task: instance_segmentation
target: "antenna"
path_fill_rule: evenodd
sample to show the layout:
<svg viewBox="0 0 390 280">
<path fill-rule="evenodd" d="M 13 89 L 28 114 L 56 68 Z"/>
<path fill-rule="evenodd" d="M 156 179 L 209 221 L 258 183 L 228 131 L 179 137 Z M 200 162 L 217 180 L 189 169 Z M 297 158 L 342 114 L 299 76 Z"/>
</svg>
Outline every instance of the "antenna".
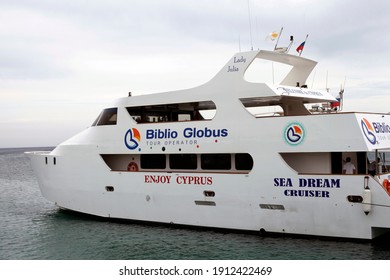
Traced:
<svg viewBox="0 0 390 280">
<path fill-rule="evenodd" d="M 253 52 L 253 47 L 252 32 L 251 20 L 250 5 L 249 0 L 247 1 L 248 9 L 248 13 L 249 23 L 250 33 L 251 49 Z"/>
<path fill-rule="evenodd" d="M 258 25 L 258 20 L 256 15 L 255 17 L 255 34 L 259 34 Z M 257 35 L 256 37 L 258 37 Z M 256 45 L 256 42 L 255 43 Z"/>
<path fill-rule="evenodd" d="M 346 82 L 346 77 L 344 78 L 344 82 L 345 83 L 341 84 L 340 93 L 339 91 L 340 105 L 340 110 L 342 110 L 343 106 L 343 102 L 345 86 Z"/>
<path fill-rule="evenodd" d="M 328 70 L 326 73 L 326 82 L 325 89 L 328 93 L 329 92 L 328 83 Z"/>
<path fill-rule="evenodd" d="M 346 76 L 345 76 L 343 85 L 343 89 L 345 89 L 346 80 Z"/>
</svg>

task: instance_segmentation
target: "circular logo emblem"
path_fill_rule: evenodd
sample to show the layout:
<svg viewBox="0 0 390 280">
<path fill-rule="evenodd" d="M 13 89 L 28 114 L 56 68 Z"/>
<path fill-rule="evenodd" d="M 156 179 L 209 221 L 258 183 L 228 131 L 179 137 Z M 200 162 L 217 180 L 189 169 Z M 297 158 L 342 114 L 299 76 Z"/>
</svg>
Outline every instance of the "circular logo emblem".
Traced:
<svg viewBox="0 0 390 280">
<path fill-rule="evenodd" d="M 376 137 L 374 133 L 374 130 L 371 124 L 367 119 L 363 118 L 361 121 L 361 124 L 362 130 L 365 136 L 370 143 L 374 145 L 377 141 Z"/>
<path fill-rule="evenodd" d="M 292 123 L 287 126 L 284 132 L 284 138 L 287 143 L 291 145 L 297 145 L 303 142 L 305 136 L 305 132 L 303 127 L 301 124 L 297 123 Z"/>
<path fill-rule="evenodd" d="M 139 131 L 135 128 L 132 128 L 126 131 L 124 138 L 124 142 L 127 148 L 131 150 L 132 150 L 136 149 L 139 145 L 140 139 L 141 139 Z"/>
</svg>

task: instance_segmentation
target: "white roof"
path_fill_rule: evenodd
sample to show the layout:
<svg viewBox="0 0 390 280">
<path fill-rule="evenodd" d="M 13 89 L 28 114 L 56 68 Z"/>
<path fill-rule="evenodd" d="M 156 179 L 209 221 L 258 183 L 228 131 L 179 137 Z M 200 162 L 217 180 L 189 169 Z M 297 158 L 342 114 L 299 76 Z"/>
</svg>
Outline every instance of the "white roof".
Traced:
<svg viewBox="0 0 390 280">
<path fill-rule="evenodd" d="M 203 85 L 194 88 L 164 93 L 131 97 L 131 101 L 127 98 L 118 102 L 130 103 L 129 101 L 134 105 L 141 105 L 175 102 L 183 102 L 212 100 L 217 103 L 220 102 L 226 102 L 228 98 L 244 100 L 247 106 L 263 106 L 267 104 L 276 104 L 296 102 L 305 103 L 314 103 L 329 102 L 337 100 L 332 95 L 325 91 L 315 90 L 299 87 L 295 85 L 304 85 L 307 79 L 317 62 L 301 57 L 293 55 L 271 51 L 258 50 L 258 51 L 241 52 L 234 55 L 222 69 L 208 82 Z M 293 67 L 282 81 L 280 85 L 269 85 L 265 83 L 256 83 L 248 82 L 244 77 L 246 72 L 249 67 L 256 59 L 262 59 L 282 63 Z"/>
</svg>

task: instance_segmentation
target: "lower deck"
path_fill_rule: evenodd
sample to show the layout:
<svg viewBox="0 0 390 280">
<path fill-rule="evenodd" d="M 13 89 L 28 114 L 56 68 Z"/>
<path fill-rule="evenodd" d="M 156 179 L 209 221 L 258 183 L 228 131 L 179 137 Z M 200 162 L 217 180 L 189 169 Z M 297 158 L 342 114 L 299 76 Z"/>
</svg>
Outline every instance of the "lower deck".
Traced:
<svg viewBox="0 0 390 280">
<path fill-rule="evenodd" d="M 110 171 L 119 171 L 186 172 L 240 173 L 249 174 L 256 164 L 255 159 L 250 153 L 197 153 L 175 154 L 159 154 L 100 154 Z M 311 153 L 303 152 L 298 152 L 294 153 L 279 153 L 284 162 L 298 174 L 343 174 L 343 167 L 349 157 L 352 164 L 356 167 L 354 174 L 378 175 L 383 173 L 387 173 L 390 169 L 389 163 L 386 160 L 386 153 L 370 152 L 315 152 Z"/>
</svg>

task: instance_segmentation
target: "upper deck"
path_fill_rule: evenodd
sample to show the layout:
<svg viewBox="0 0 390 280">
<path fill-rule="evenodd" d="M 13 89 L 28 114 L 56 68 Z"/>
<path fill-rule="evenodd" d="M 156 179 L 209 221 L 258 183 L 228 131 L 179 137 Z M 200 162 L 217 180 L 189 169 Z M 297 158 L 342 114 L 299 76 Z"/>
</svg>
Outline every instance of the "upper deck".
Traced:
<svg viewBox="0 0 390 280">
<path fill-rule="evenodd" d="M 191 129 L 202 130 L 229 131 L 229 136 L 218 142 L 218 149 L 226 151 L 235 150 L 237 141 L 246 147 L 252 145 L 248 142 L 266 136 L 273 141 L 268 150 L 288 151 L 293 150 L 302 152 L 351 150 L 364 151 L 390 148 L 390 116 L 349 113 L 350 114 L 313 114 L 305 105 L 312 103 L 323 103 L 337 101 L 332 95 L 325 91 L 309 89 L 303 86 L 293 86 L 293 84 L 303 85 L 317 62 L 300 57 L 268 51 L 253 51 L 235 54 L 209 82 L 194 88 L 169 92 L 121 98 L 101 113 L 92 126 L 105 127 L 115 125 L 116 129 L 93 129 L 88 133 L 67 143 L 97 143 L 101 141 L 107 143 L 107 147 L 119 147 L 127 151 L 123 143 L 123 133 L 133 127 L 138 131 L 140 139 L 151 139 L 149 131 L 175 131 L 174 139 L 191 126 Z M 256 83 L 245 81 L 245 73 L 256 59 L 263 59 L 274 62 L 281 62 L 292 67 L 279 85 L 270 85 L 266 83 Z M 281 136 L 291 122 L 301 122 L 308 132 L 304 144 L 292 147 L 286 144 Z M 257 110 L 277 106 L 279 111 L 270 111 L 260 125 Z M 281 118 L 268 118 L 271 116 L 284 116 Z"/>
<path fill-rule="evenodd" d="M 260 50 L 256 51 L 243 52 L 235 54 L 210 81 L 200 86 L 194 88 L 169 92 L 122 98 L 117 101 L 114 105 L 121 106 L 148 106 L 165 104 L 198 102 L 205 109 L 215 109 L 216 106 L 220 109 L 232 107 L 239 99 L 245 107 L 281 106 L 284 115 L 306 115 L 310 113 L 303 104 L 316 103 L 332 102 L 337 100 L 326 91 L 320 90 L 309 89 L 305 86 L 307 78 L 318 62 L 297 56 L 269 51 Z M 256 59 L 259 59 L 286 64 L 292 67 L 279 85 L 272 85 L 265 83 L 258 83 L 248 82 L 245 78 L 245 74 L 248 69 Z"/>
</svg>

